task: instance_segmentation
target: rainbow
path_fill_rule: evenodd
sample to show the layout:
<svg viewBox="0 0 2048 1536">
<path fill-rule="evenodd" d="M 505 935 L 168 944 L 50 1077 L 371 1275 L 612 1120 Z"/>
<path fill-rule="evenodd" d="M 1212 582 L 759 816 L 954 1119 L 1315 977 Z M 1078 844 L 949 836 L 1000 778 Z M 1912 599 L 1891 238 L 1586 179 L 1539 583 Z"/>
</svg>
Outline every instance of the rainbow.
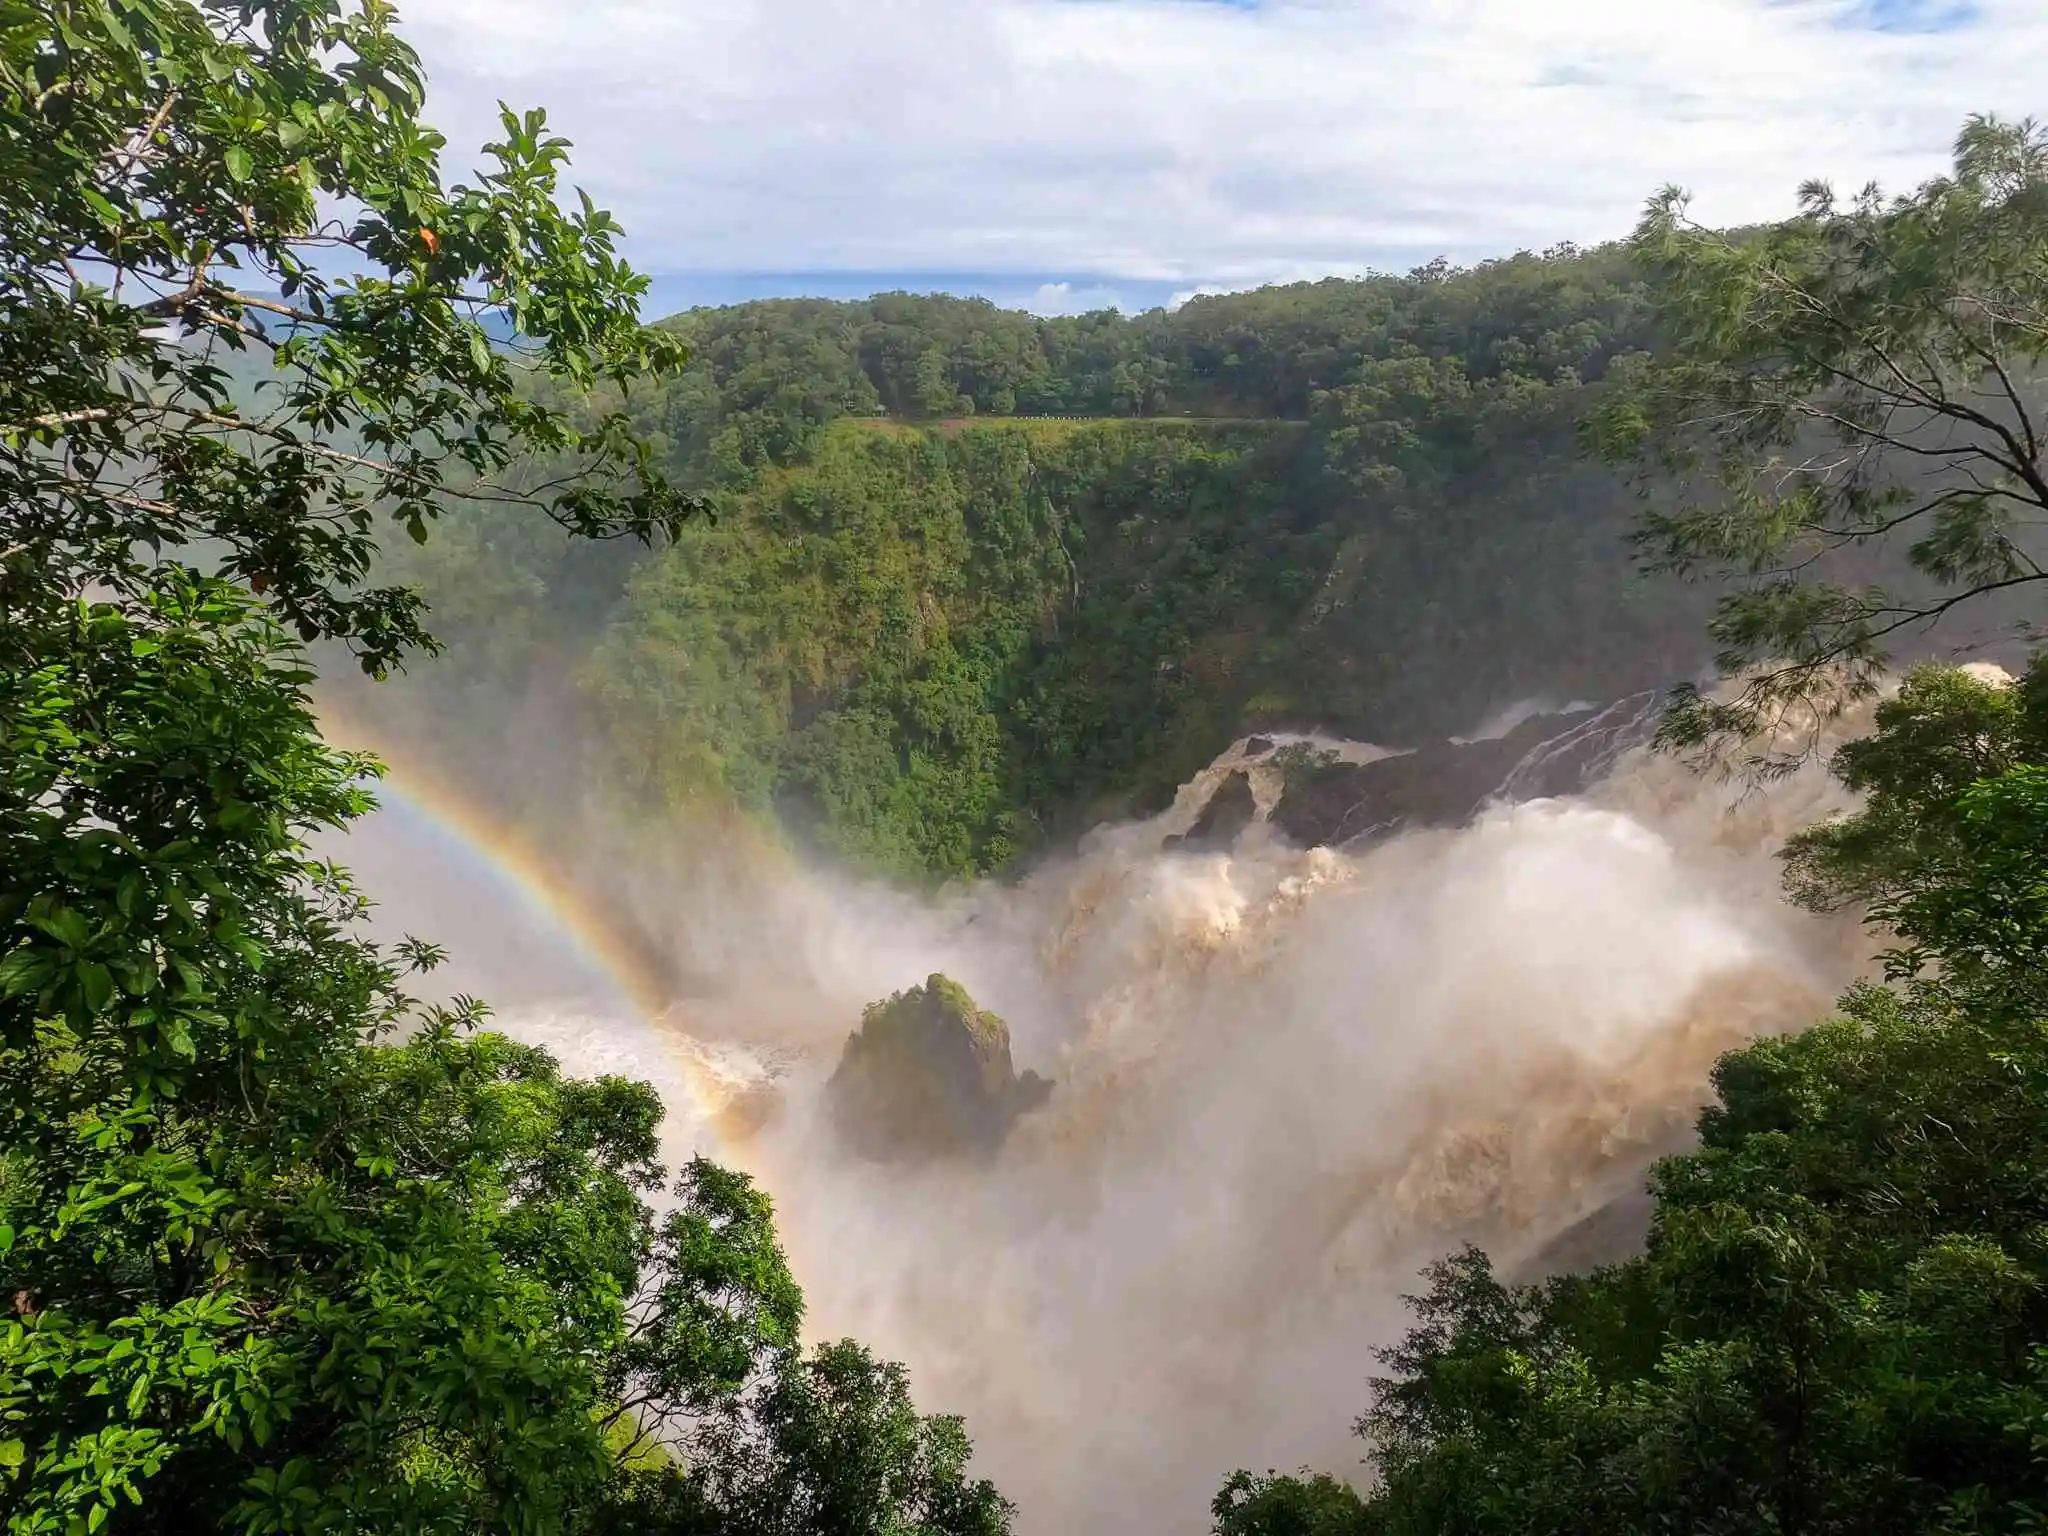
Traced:
<svg viewBox="0 0 2048 1536">
<path fill-rule="evenodd" d="M 459 783 L 356 712 L 329 697 L 320 700 L 316 712 L 321 735 L 333 746 L 372 753 L 388 770 L 375 789 L 379 799 L 396 799 L 463 845 L 532 913 L 562 937 L 587 968 L 604 979 L 629 1003 L 672 1061 L 701 1121 L 725 1140 L 741 1139 L 759 1125 L 766 1105 L 728 1072 L 718 1071 L 709 1053 L 676 1020 L 673 980 L 644 949 L 628 940 L 618 915 L 566 877 L 528 835 L 466 794 Z"/>
</svg>

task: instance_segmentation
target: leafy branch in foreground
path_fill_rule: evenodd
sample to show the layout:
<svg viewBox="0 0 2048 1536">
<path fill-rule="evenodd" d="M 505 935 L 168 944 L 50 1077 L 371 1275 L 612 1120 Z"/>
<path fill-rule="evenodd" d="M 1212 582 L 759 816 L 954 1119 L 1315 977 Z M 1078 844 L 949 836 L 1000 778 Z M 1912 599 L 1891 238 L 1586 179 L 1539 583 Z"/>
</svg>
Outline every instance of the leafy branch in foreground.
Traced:
<svg viewBox="0 0 2048 1536">
<path fill-rule="evenodd" d="M 566 1078 L 547 1053 L 480 1029 L 488 1011 L 473 999 L 423 1006 L 404 987 L 439 951 L 369 939 L 364 896 L 311 846 L 366 812 L 373 761 L 326 747 L 311 715 L 305 641 L 342 640 L 376 673 L 427 643 L 416 592 L 367 584 L 382 519 L 423 537 L 444 496 L 538 502 L 577 535 L 656 538 L 692 511 L 618 414 L 590 419 L 576 393 L 682 360 L 678 343 L 642 330 L 608 217 L 555 205 L 563 148 L 537 115 L 513 119 L 477 186 L 441 191 L 416 65 L 380 0 L 0 0 L 0 1521 L 7 1533 L 588 1532 L 645 1505 L 639 1535 L 747 1528 L 740 1487 L 688 1475 L 744 1393 L 763 1401 L 838 1357 L 799 1352 L 800 1295 L 774 1239 L 770 1203 L 742 1177 L 693 1162 L 658 1217 L 660 1100 L 644 1083 Z M 900 1389 L 877 1412 L 838 1418 L 823 1445 L 755 1437 L 746 1487 L 783 1485 L 795 1457 L 843 1490 L 834 1529 L 1000 1532 L 1008 1506 L 964 1477 L 966 1439 L 950 1420 L 919 1420 Z M 485 324 L 497 310 L 530 342 L 524 378 Z M 521 460 L 542 454 L 574 477 L 536 486 Z"/>
<path fill-rule="evenodd" d="M 771 1203 L 743 1176 L 694 1160 L 657 1214 L 659 1098 L 644 1083 L 566 1078 L 547 1053 L 482 1030 L 482 1004 L 419 1005 L 402 988 L 437 952 L 420 944 L 387 953 L 363 934 L 364 897 L 307 843 L 367 810 L 365 760 L 322 745 L 305 699 L 310 675 L 258 601 L 234 585 L 170 567 L 134 602 L 77 604 L 0 670 L 0 1519 L 10 1536 L 71 1532 L 634 1531 L 637 1535 L 865 1528 L 987 1536 L 1007 1529 L 1008 1505 L 965 1472 L 969 1445 L 957 1421 L 917 1416 L 900 1371 L 845 1345 L 806 1356 L 797 1342 L 803 1300 L 775 1238 Z"/>
<path fill-rule="evenodd" d="M 1654 198 L 1634 237 L 1635 254 L 1652 275 L 1667 351 L 1625 360 L 1588 428 L 1606 455 L 1638 464 L 1654 499 L 1636 538 L 1654 569 L 1738 577 L 1711 626 L 1723 670 L 1746 678 L 1732 699 L 1685 692 L 1664 729 L 1668 743 L 1714 751 L 1770 733 L 1793 707 L 1818 723 L 1872 690 L 1896 643 L 1971 603 L 2048 580 L 2029 535 L 2048 511 L 2048 430 L 2038 371 L 2048 348 L 2048 130 L 1976 117 L 1958 135 L 1952 174 L 1890 201 L 1870 186 L 1846 204 L 1821 183 L 1802 188 L 1798 217 L 1761 231 L 1724 233 L 1693 224 L 1676 188 Z M 1905 584 L 1866 582 L 1881 546 L 1905 540 Z M 1797 751 L 1760 750 L 1750 764 L 1768 773 L 1800 759 L 1818 738 L 1807 735 Z"/>
<path fill-rule="evenodd" d="M 441 187 L 438 135 L 420 120 L 423 80 L 384 0 L 62 0 L 0 6 L 0 602 L 18 606 L 38 590 L 78 596 L 94 583 L 134 591 L 165 552 L 185 551 L 266 595 L 302 638 L 344 639 L 373 673 L 427 642 L 415 594 L 366 585 L 380 518 L 422 537 L 444 496 L 537 502 L 579 536 L 652 538 L 673 532 L 697 507 L 662 475 L 619 411 L 592 417 L 544 401 L 529 376 L 557 379 L 572 392 L 682 366 L 685 347 L 636 319 L 644 283 L 615 254 L 616 223 L 585 198 L 569 213 L 556 204 L 567 147 L 539 114 L 503 112 L 504 135 L 473 184 Z M 562 478 L 533 485 L 521 462 L 538 453 L 571 468 Z M 493 344 L 493 315 L 524 339 L 514 347 Z"/>
</svg>

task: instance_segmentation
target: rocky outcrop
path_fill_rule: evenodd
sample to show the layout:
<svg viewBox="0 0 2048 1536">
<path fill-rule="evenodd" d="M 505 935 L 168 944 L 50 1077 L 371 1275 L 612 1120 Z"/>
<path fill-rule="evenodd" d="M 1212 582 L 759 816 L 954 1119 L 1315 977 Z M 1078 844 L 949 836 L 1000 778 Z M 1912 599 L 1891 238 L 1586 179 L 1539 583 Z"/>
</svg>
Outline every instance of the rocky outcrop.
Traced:
<svg viewBox="0 0 2048 1536">
<path fill-rule="evenodd" d="M 1164 838 L 1163 847 L 1179 847 L 1189 851 L 1226 851 L 1233 847 L 1239 834 L 1255 819 L 1257 808 L 1252 786 L 1246 773 L 1234 771 L 1226 776 L 1213 792 L 1186 834 Z"/>
<path fill-rule="evenodd" d="M 848 1040 L 839 1065 L 827 1086 L 827 1108 L 839 1133 L 853 1151 L 874 1161 L 895 1162 L 994 1153 L 1018 1117 L 1046 1100 L 1052 1085 L 1033 1072 L 1015 1072 L 1007 1023 L 997 1015 L 978 1009 L 964 987 L 935 973 L 925 983 L 870 1006 Z"/>
<path fill-rule="evenodd" d="M 1508 1278 L 1515 1283 L 1536 1284 L 1560 1274 L 1583 1273 L 1597 1267 L 1621 1262 L 1643 1252 L 1655 1207 L 1647 1190 L 1630 1192 L 1607 1203 L 1557 1234 L 1515 1268 Z"/>
<path fill-rule="evenodd" d="M 1439 742 L 1405 754 L 1358 764 L 1305 754 L 1285 765 L 1283 791 L 1269 819 L 1274 828 L 1299 846 L 1338 846 L 1411 828 L 1462 826 L 1495 798 L 1522 800 L 1575 793 L 1607 767 L 1618 747 L 1637 739 L 1653 712 L 1648 696 L 1609 708 L 1532 717 L 1496 739 Z"/>
</svg>

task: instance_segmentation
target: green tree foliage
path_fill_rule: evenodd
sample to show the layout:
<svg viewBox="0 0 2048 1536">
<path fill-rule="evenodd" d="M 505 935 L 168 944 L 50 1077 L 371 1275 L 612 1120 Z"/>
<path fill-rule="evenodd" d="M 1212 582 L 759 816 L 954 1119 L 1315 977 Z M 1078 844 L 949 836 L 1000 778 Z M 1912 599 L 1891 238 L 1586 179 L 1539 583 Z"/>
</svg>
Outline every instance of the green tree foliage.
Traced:
<svg viewBox="0 0 2048 1536">
<path fill-rule="evenodd" d="M 473 185 L 441 186 L 437 136 L 419 120 L 420 70 L 382 3 L 65 0 L 0 10 L 0 589 L 10 608 L 96 581 L 132 588 L 165 550 L 202 551 L 218 571 L 258 588 L 303 637 L 344 640 L 374 672 L 423 642 L 417 593 L 365 584 L 380 517 L 421 538 L 449 492 L 540 505 L 576 535 L 672 533 L 692 510 L 612 411 L 592 417 L 539 403 L 484 324 L 498 310 L 527 338 L 539 369 L 576 387 L 680 365 L 682 345 L 637 323 L 634 304 L 646 284 L 615 257 L 613 220 L 588 202 L 566 215 L 555 204 L 567 147 L 537 114 L 504 113 L 504 136 Z M 578 473 L 554 486 L 513 492 L 504 474 L 534 449 L 571 457 Z M 366 275 L 331 278 L 338 255 Z"/>
<path fill-rule="evenodd" d="M 608 564 L 451 512 L 455 537 L 391 556 L 393 570 L 425 584 L 473 662 L 377 704 L 445 749 L 451 720 L 476 733 L 460 769 L 471 784 L 520 757 L 493 724 L 537 698 L 613 746 L 577 767 L 667 805 L 706 796 L 776 813 L 813 847 L 871 870 L 919 877 L 987 871 L 1099 817 L 1155 802 L 1246 727 L 1313 724 L 1398 743 L 1455 731 L 1513 696 L 1613 696 L 1695 670 L 1707 600 L 1651 593 L 1632 577 L 1624 536 L 1633 509 L 1619 478 L 1577 458 L 1573 421 L 1612 358 L 1647 344 L 1647 301 L 1621 253 L 1561 250 L 1459 270 L 1293 285 L 1194 301 L 1173 312 L 1038 319 L 977 302 L 890 294 L 853 304 L 795 300 L 692 313 L 668 322 L 694 349 L 687 371 L 629 407 L 679 480 L 715 498 L 721 518 L 646 561 Z M 954 405 L 931 412 L 916 402 L 941 361 Z"/>
<path fill-rule="evenodd" d="M 1964 794 L 1973 784 L 1998 777 L 2023 762 L 2048 760 L 2048 743 L 2036 734 L 2048 715 L 2039 694 L 2048 684 L 2048 672 L 2038 660 L 2015 687 L 1950 667 L 1930 666 L 1910 671 L 1896 695 L 1877 706 L 1875 734 L 1844 745 L 1833 758 L 1833 771 L 1848 787 L 1873 796 L 1859 814 L 1808 829 L 1792 838 L 1787 850 L 1789 889 L 1802 904 L 1823 912 L 1855 904 L 1884 909 L 1914 890 L 1957 877 L 1967 854 L 1962 846 Z"/>
<path fill-rule="evenodd" d="M 804 1357 L 785 1352 L 749 1393 L 725 1398 L 689 1443 L 687 1460 L 635 1478 L 628 1500 L 607 1514 L 620 1536 L 648 1531 L 678 1536 L 787 1536 L 813 1532 L 870 1536 L 1006 1536 L 1012 1509 L 988 1482 L 966 1477 L 970 1444 L 959 1419 L 919 1416 L 912 1405 L 904 1371 L 847 1340 Z"/>
<path fill-rule="evenodd" d="M 1212 1504 L 1215 1536 L 1350 1536 L 1359 1529 L 1364 1513 L 1361 1497 L 1350 1486 L 1330 1476 L 1305 1471 L 1298 1476 L 1267 1475 L 1259 1478 L 1240 1471 L 1228 1479 Z"/>
<path fill-rule="evenodd" d="M 663 324 L 690 343 L 693 360 L 682 382 L 645 404 L 641 426 L 664 436 L 695 483 L 742 479 L 762 465 L 795 463 L 819 429 L 842 417 L 946 418 L 1027 416 L 1292 420 L 1387 412 L 1386 382 L 1406 371 L 1422 375 L 1400 398 L 1403 420 L 1448 391 L 1525 392 L 1598 379 L 1613 358 L 1645 342 L 1646 296 L 1619 250 L 1584 253 L 1564 247 L 1456 271 L 1440 264 L 1414 274 L 1275 286 L 1246 293 L 1198 298 L 1173 311 L 1044 318 L 999 309 L 985 300 L 891 293 L 858 302 L 769 301 L 683 314 Z"/>
<path fill-rule="evenodd" d="M 1232 693 L 1226 669 L 1248 660 L 1255 634 L 1238 635 L 1210 666 L 1211 634 L 1239 624 L 1277 630 L 1307 591 L 1330 535 L 1276 530 L 1262 433 L 1223 439 L 1179 428 L 1132 436 L 1113 428 L 1064 428 L 1049 438 L 998 428 L 941 438 L 853 429 L 821 438 L 806 465 L 767 477 L 711 530 L 639 569 L 592 675 L 623 770 L 666 799 L 723 792 L 782 817 L 833 854 L 898 874 L 977 872 L 1002 865 L 1067 808 L 1151 775 L 1178 777 L 1210 752 Z M 1100 542 L 1099 577 L 1075 603 L 1078 563 Z"/>
<path fill-rule="evenodd" d="M 807 1356 L 796 1343 L 803 1302 L 775 1241 L 769 1202 L 741 1176 L 695 1161 L 668 1190 L 655 1160 L 661 1104 L 644 1084 L 566 1079 L 546 1054 L 481 1030 L 481 1004 L 419 1005 L 403 987 L 440 954 L 415 942 L 385 952 L 363 935 L 364 898 L 307 844 L 364 813 L 374 762 L 325 747 L 308 708 L 306 639 L 344 643 L 374 672 L 426 643 L 418 593 L 369 579 L 380 518 L 422 538 L 447 497 L 530 508 L 585 536 L 674 534 L 690 509 L 617 411 L 576 398 L 589 385 L 682 361 L 676 341 L 641 331 L 606 215 L 556 207 L 563 144 L 509 113 L 495 171 L 443 193 L 414 63 L 380 4 L 125 2 L 0 7 L 0 863 L 0 1514 L 12 1536 L 101 1531 L 557 1531 L 601 1528 L 660 1478 L 694 1477 L 690 1530 L 750 1529 L 756 1484 L 829 1481 L 842 1527 L 976 1533 L 1003 1529 L 1008 1507 L 965 1474 L 960 1426 L 916 1417 L 898 1372 L 845 1347 Z M 756 1438 L 745 1484 L 711 1479 L 741 1408 L 810 1392 L 817 1435 Z M 536 353 L 530 369 L 491 346 L 485 312 L 505 310 Z M 310 261 L 340 246 L 370 274 L 331 282 Z M 559 485 L 533 477 L 535 453 L 575 472 Z"/>
<path fill-rule="evenodd" d="M 338 870 L 307 855 L 304 835 L 361 814 L 365 762 L 322 747 L 304 703 L 308 674 L 246 591 L 170 569 L 142 599 L 79 606 L 29 663 L 0 670 L 0 862 L 7 945 L 0 970 L 0 1349 L 0 1504 L 12 1530 L 548 1530 L 593 1527 L 654 1500 L 688 1531 L 819 1527 L 751 1524 L 772 1489 L 826 1481 L 846 1517 L 934 1533 L 1002 1530 L 1008 1506 L 963 1471 L 967 1445 L 957 1423 L 916 1418 L 898 1373 L 843 1346 L 807 1358 L 795 1347 L 802 1302 L 775 1243 L 768 1201 L 739 1176 L 698 1161 L 685 1170 L 666 1215 L 651 1210 L 660 1104 L 644 1084 L 564 1079 L 546 1054 L 478 1030 L 480 1005 L 422 1009 L 402 995 L 400 968 L 356 932 L 363 901 Z M 786 1399 L 809 1404 L 831 1429 L 738 1438 L 743 1412 L 772 1427 Z M 434 951 L 407 945 L 405 962 L 430 966 Z M 686 1508 L 665 1487 L 688 1471 Z"/>
<path fill-rule="evenodd" d="M 1361 1532 L 1622 1531 L 1829 1532 L 2028 1531 L 2048 1517 L 2047 1202 L 2038 1173 L 2048 1134 L 2042 957 L 2048 938 L 2048 662 L 2010 689 L 1948 671 L 1922 670 L 1884 708 L 1876 734 L 1843 754 L 1837 770 L 1868 793 L 1864 811 L 1799 838 L 1788 854 L 1796 889 L 1822 904 L 1862 898 L 1892 938 L 1891 986 L 1854 989 L 1834 1021 L 1724 1057 L 1696 1153 L 1666 1160 L 1653 1174 L 1656 1211 L 1646 1254 L 1615 1267 L 1534 1287 L 1505 1286 L 1476 1251 L 1440 1263 L 1361 1425 L 1382 1481 L 1349 1529 Z"/>
<path fill-rule="evenodd" d="M 1739 576 L 1712 625 L 1726 672 L 1763 664 L 1735 700 L 1692 698 L 1672 716 L 1667 738 L 1694 745 L 1754 739 L 1790 703 L 1813 704 L 1866 691 L 1901 637 L 1994 594 L 2025 596 L 2044 575 L 2026 531 L 2048 505 L 2039 370 L 2048 342 L 2043 254 L 2048 251 L 2048 138 L 2037 125 L 1975 118 L 1957 138 L 1952 174 L 1890 201 L 1871 186 L 1845 204 L 1824 184 L 1802 188 L 1800 216 L 1764 230 L 1733 234 L 1698 228 L 1676 189 L 1653 200 L 1632 243 L 1649 276 L 1669 351 L 1620 369 L 1595 434 L 1607 451 L 1647 467 L 1658 499 L 1639 536 L 1655 565 Z M 1870 553 L 1889 542 L 1906 546 L 1904 582 L 1880 582 Z"/>
<path fill-rule="evenodd" d="M 607 1376 L 644 1376 L 675 1354 L 708 1386 L 732 1370 L 715 1347 L 695 1348 L 690 1306 L 670 1303 L 637 1339 L 621 1304 L 651 1275 L 658 1300 L 690 1277 L 682 1215 L 658 1233 L 639 1197 L 653 1186 L 658 1100 L 639 1084 L 563 1080 L 544 1054 L 474 1030 L 480 1008 L 417 1009 L 399 992 L 400 971 L 353 931 L 362 903 L 337 870 L 309 858 L 303 836 L 362 813 L 361 763 L 320 746 L 303 700 L 304 674 L 244 591 L 173 570 L 134 603 L 81 605 L 31 659 L 12 654 L 4 678 L 5 955 L 0 1290 L 13 1299 L 0 1339 L 0 1437 L 10 1449 L 10 1530 L 94 1528 L 127 1499 L 136 1529 L 192 1520 L 199 1528 L 548 1528 L 603 1489 L 610 1463 L 599 1420 Z M 783 1343 L 796 1319 L 787 1275 L 757 1276 L 764 1343 Z M 685 1211 L 720 1210 L 701 1177 Z"/>
</svg>

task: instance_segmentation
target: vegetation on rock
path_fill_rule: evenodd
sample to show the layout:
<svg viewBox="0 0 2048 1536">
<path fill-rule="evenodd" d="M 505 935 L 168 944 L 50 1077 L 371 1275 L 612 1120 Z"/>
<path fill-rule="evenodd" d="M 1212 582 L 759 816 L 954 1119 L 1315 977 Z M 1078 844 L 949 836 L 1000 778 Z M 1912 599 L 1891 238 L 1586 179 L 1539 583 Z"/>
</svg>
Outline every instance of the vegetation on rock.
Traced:
<svg viewBox="0 0 2048 1536">
<path fill-rule="evenodd" d="M 973 1153 L 988 1154 L 1000 1147 L 1016 1118 L 1046 1101 L 1052 1085 L 1031 1070 L 1018 1074 L 1012 1061 L 1009 1029 L 1000 1017 L 979 1008 L 961 985 L 936 973 L 923 984 L 871 1005 L 848 1042 L 827 1090 L 827 1104 L 842 1137 L 860 1154 L 883 1162 Z"/>
</svg>

